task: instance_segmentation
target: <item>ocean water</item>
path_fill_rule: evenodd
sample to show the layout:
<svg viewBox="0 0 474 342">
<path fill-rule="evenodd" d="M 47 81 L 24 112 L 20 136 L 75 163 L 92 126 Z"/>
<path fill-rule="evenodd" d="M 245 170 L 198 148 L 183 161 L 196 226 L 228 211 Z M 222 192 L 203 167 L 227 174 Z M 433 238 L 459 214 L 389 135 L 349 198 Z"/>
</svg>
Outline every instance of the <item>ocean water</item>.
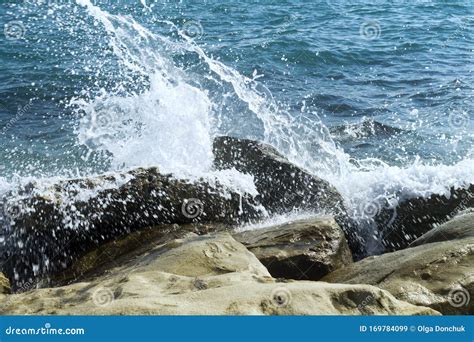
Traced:
<svg viewBox="0 0 474 342">
<path fill-rule="evenodd" d="M 474 183 L 474 71 L 474 6 L 472 0 L 272 1 L 160 1 L 140 0 L 104 1 L 83 0 L 69 1 L 1 1 L 0 8 L 0 176 L 0 193 L 4 194 L 22 183 L 33 180 L 47 184 L 60 179 L 113 172 L 140 166 L 158 166 L 162 171 L 189 178 L 211 174 L 215 177 L 247 179 L 243 176 L 212 173 L 212 138 L 218 135 L 230 135 L 261 140 L 274 145 L 292 161 L 335 185 L 345 198 L 354 217 L 367 217 L 381 201 L 393 203 L 405 197 L 447 192 L 450 187 Z"/>
</svg>

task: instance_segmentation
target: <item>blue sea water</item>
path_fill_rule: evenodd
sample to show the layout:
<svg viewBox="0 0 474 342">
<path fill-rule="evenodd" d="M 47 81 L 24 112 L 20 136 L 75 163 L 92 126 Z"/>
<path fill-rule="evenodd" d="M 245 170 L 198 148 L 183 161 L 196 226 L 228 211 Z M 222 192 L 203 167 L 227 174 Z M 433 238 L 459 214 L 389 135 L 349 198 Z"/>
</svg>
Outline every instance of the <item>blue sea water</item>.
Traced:
<svg viewBox="0 0 474 342">
<path fill-rule="evenodd" d="M 369 201 L 380 196 L 399 196 L 404 192 L 426 194 L 443 191 L 452 185 L 473 184 L 474 98 L 474 5 L 472 0 L 272 1 L 92 1 L 38 1 L 2 1 L 0 7 L 0 184 L 6 189 L 22 179 L 41 179 L 81 176 L 139 166 L 157 165 L 164 170 L 178 174 L 200 174 L 211 166 L 210 143 L 215 135 L 225 134 L 264 140 L 276 146 L 293 161 L 333 183 L 355 206 L 362 198 Z"/>
</svg>

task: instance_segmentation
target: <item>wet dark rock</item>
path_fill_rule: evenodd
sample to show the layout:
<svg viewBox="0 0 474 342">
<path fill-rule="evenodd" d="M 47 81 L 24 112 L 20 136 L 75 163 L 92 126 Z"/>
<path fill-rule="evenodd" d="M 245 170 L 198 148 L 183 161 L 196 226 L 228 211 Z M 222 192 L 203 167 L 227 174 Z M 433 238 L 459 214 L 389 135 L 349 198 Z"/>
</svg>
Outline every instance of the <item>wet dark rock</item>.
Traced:
<svg viewBox="0 0 474 342">
<path fill-rule="evenodd" d="M 377 121 L 371 120 L 366 120 L 359 123 L 344 125 L 335 126 L 330 129 L 331 134 L 340 140 L 350 140 L 374 137 L 386 138 L 406 132 L 406 131 L 399 128 L 383 124 Z"/>
<path fill-rule="evenodd" d="M 230 137 L 219 137 L 214 140 L 215 165 L 217 169 L 225 169 L 234 168 L 255 177 L 255 184 L 259 193 L 257 199 L 272 214 L 286 213 L 295 210 L 305 210 L 318 211 L 338 215 L 345 214 L 345 210 L 342 197 L 334 187 L 326 181 L 315 176 L 291 163 L 274 148 L 269 145 L 255 141 Z"/>
<path fill-rule="evenodd" d="M 337 222 L 344 231 L 351 250 L 356 258 L 366 253 L 364 240 L 357 232 L 357 224 L 347 215 L 342 196 L 330 183 L 318 177 L 291 163 L 272 146 L 256 141 L 223 136 L 217 137 L 214 142 L 215 168 L 220 169 L 234 168 L 240 171 L 254 176 L 256 188 L 260 194 L 255 199 L 263 204 L 270 214 L 282 214 L 297 210 L 315 212 L 334 216 Z"/>
<path fill-rule="evenodd" d="M 382 243 L 386 251 L 393 251 L 405 248 L 416 239 L 429 231 L 434 227 L 445 222 L 464 209 L 474 207 L 474 185 L 471 184 L 468 188 L 451 188 L 449 196 L 440 195 L 434 194 L 427 198 L 416 198 L 408 199 L 399 203 L 395 209 L 383 208 L 375 218 L 375 223 L 377 224 Z"/>
<path fill-rule="evenodd" d="M 300 280 L 318 280 L 327 274 L 339 268 L 352 262 L 352 256 L 343 232 L 334 219 L 329 216 L 300 220 L 266 228 L 261 228 L 234 234 L 234 238 L 245 245 L 265 266 L 273 277 Z"/>
<path fill-rule="evenodd" d="M 218 184 L 212 186 L 205 181 L 187 182 L 183 180 L 174 179 L 171 175 L 163 175 L 155 168 L 138 169 L 114 176 L 101 176 L 94 178 L 63 181 L 44 190 L 29 186 L 29 194 L 13 200 L 5 199 L 3 216 L 7 218 L 8 225 L 3 224 L 4 247 L 1 269 L 12 281 L 14 289 L 21 288 L 22 284 L 66 268 L 80 255 L 106 242 L 142 228 L 164 224 L 175 223 L 179 224 L 207 222 L 233 224 L 261 218 L 262 214 L 257 208 L 255 200 L 249 195 L 241 195 L 231 191 Z M 118 182 L 119 186 L 110 186 Z"/>
</svg>

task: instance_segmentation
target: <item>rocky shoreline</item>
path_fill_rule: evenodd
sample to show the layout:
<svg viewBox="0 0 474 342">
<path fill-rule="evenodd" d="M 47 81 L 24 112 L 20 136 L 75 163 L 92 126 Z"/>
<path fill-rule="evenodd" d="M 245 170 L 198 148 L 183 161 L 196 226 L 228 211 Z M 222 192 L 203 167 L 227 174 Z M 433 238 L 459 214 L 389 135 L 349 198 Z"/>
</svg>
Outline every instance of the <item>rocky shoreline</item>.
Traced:
<svg viewBox="0 0 474 342">
<path fill-rule="evenodd" d="M 292 164 L 272 147 L 255 141 L 220 136 L 214 141 L 215 171 L 237 170 L 254 178 L 255 191 L 243 192 L 224 184 L 203 179 L 185 181 L 161 174 L 157 168 L 131 170 L 122 174 L 61 182 L 46 189 L 32 183 L 4 198 L 0 206 L 3 214 L 0 279 L 0 314 L 148 314 L 275 315 L 409 315 L 474 314 L 474 241 L 474 213 L 468 209 L 474 207 L 474 185 L 451 190 L 450 197 L 434 195 L 427 199 L 415 198 L 399 203 L 396 216 L 382 209 L 374 218 L 375 232 L 383 249 L 380 256 L 369 256 L 366 249 L 367 238 L 358 231 L 357 223 L 347 213 L 342 197 L 332 185 Z M 235 229 L 245 223 L 255 223 L 273 215 L 294 212 L 314 213 L 306 218 L 251 230 Z"/>
</svg>

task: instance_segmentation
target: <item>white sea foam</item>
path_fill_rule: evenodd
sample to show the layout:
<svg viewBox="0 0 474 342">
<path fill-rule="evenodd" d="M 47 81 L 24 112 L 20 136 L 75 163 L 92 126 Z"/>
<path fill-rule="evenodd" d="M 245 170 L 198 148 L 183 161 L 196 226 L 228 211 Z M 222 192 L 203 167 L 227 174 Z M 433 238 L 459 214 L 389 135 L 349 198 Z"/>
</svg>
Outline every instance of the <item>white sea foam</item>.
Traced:
<svg viewBox="0 0 474 342">
<path fill-rule="evenodd" d="M 104 32 L 121 69 L 117 71 L 122 77 L 122 82 L 112 91 L 104 89 L 91 95 L 90 89 L 84 89 L 84 96 L 75 97 L 70 104 L 77 109 L 78 119 L 77 133 L 78 143 L 89 147 L 91 151 L 106 151 L 111 154 L 111 172 L 137 167 L 158 166 L 162 172 L 172 173 L 177 177 L 193 180 L 203 177 L 212 183 L 218 181 L 234 191 L 255 195 L 257 191 L 251 176 L 233 170 L 216 172 L 212 170 L 212 139 L 220 133 L 216 123 L 221 120 L 217 96 L 231 96 L 245 105 L 253 117 L 262 123 L 264 140 L 277 148 L 296 164 L 334 184 L 343 195 L 355 217 L 363 217 L 360 207 L 381 197 L 401 199 L 416 196 L 428 196 L 434 193 L 446 195 L 451 186 L 463 186 L 474 183 L 474 160 L 470 157 L 453 165 L 431 165 L 418 162 L 403 167 L 387 165 L 377 160 L 362 160 L 352 163 L 349 156 L 334 143 L 328 130 L 316 113 L 303 111 L 297 115 L 289 113 L 277 105 L 268 89 L 257 81 L 258 75 L 254 74 L 252 78 L 243 75 L 229 66 L 208 56 L 204 49 L 172 23 L 164 21 L 160 23 L 178 32 L 179 37 L 175 40 L 151 31 L 129 16 L 111 14 L 92 4 L 90 0 L 75 0 L 99 25 L 90 29 Z M 179 67 L 170 56 L 184 53 L 193 54 L 208 68 L 205 79 L 215 85 L 222 84 L 229 86 L 233 93 L 223 92 L 212 96 L 198 75 Z M 14 182 L 0 178 L 0 193 L 23 181 Z M 138 81 L 145 81 L 142 86 L 127 90 Z M 36 181 L 49 183 L 57 179 Z"/>
</svg>

